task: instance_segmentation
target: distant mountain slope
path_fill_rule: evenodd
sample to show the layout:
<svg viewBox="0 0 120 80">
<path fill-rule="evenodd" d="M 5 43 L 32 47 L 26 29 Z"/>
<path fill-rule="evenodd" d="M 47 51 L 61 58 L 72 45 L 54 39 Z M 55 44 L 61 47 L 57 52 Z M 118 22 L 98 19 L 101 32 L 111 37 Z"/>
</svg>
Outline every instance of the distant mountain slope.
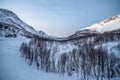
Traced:
<svg viewBox="0 0 120 80">
<path fill-rule="evenodd" d="M 0 9 L 0 36 L 7 37 L 13 37 L 22 36 L 20 35 L 28 37 L 33 37 L 33 33 L 35 35 L 39 35 L 39 34 L 35 29 L 24 22 L 14 13 L 12 11 L 5 9 Z"/>
<path fill-rule="evenodd" d="M 108 32 L 114 30 L 120 29 L 120 15 L 116 15 L 118 16 L 114 16 L 110 18 L 100 22 L 92 25 L 88 27 L 81 29 L 80 30 L 88 29 L 91 30 L 97 31 L 103 33 L 104 32 Z"/>
<path fill-rule="evenodd" d="M 15 14 L 11 11 L 9 10 L 4 9 L 0 9 L 0 22 L 2 23 L 11 24 L 9 25 L 14 25 L 16 27 L 20 29 L 23 29 L 27 31 L 32 33 L 36 33 L 35 29 L 32 29 L 34 28 L 25 23 Z"/>
<path fill-rule="evenodd" d="M 87 36 L 100 34 L 106 32 L 114 31 L 115 30 L 119 30 L 120 28 L 120 15 L 116 15 L 118 16 L 114 16 L 110 18 L 100 22 L 92 25 L 88 27 L 84 28 L 81 29 L 75 32 L 76 33 L 68 37 L 70 38 L 74 38 L 84 36 L 82 37 Z"/>
</svg>

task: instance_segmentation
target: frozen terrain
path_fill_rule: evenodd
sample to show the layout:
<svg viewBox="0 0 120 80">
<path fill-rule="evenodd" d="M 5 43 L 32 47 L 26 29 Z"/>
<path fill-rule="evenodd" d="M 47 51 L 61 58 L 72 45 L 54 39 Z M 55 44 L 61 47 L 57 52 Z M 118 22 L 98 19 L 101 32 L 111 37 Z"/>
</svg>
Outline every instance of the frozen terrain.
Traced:
<svg viewBox="0 0 120 80">
<path fill-rule="evenodd" d="M 4 9 L 0 9 L 0 80 L 111 80 L 120 80 L 120 15 L 114 16 L 110 18 L 83 29 L 78 30 L 76 33 L 70 36 L 66 37 L 62 37 L 52 36 L 45 33 L 41 31 L 38 32 L 30 26 L 22 21 L 18 16 L 11 11 L 9 10 Z"/>
<path fill-rule="evenodd" d="M 68 75 L 64 75 L 64 76 L 59 74 L 47 73 L 39 70 L 33 66 L 29 66 L 28 63 L 27 65 L 24 58 L 21 58 L 21 53 L 20 55 L 19 48 L 20 46 L 23 41 L 30 41 L 28 40 L 27 39 L 22 37 L 17 37 L 19 38 L 0 38 L 0 80 L 78 80 L 76 76 L 70 77 L 66 76 Z"/>
<path fill-rule="evenodd" d="M 21 55 L 19 51 L 19 48 L 22 42 L 25 41 L 23 42 L 28 42 L 29 40 L 23 37 L 19 37 L 17 38 L 0 38 L 0 80 L 78 80 L 78 77 L 76 75 L 70 76 L 72 77 L 65 75 L 63 77 L 63 75 L 52 73 L 48 72 L 50 73 L 47 73 L 43 71 L 37 69 L 37 67 L 36 69 L 34 65 L 30 66 L 26 63 L 25 59 L 21 57 Z M 111 79 L 114 80 L 119 80 L 119 78 L 114 78 L 116 79 Z M 92 78 L 91 80 L 93 80 Z"/>
<path fill-rule="evenodd" d="M 88 29 L 96 31 L 103 33 L 104 32 L 108 32 L 114 30 L 120 29 L 120 15 L 116 15 L 118 16 L 114 16 L 110 18 L 97 23 L 85 28 L 79 30 L 81 30 Z"/>
</svg>

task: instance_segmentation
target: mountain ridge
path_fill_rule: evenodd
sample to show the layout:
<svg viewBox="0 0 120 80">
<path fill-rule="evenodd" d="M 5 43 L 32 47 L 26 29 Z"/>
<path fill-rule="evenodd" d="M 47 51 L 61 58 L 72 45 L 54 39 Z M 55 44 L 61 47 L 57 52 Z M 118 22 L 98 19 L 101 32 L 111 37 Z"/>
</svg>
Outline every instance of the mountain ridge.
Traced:
<svg viewBox="0 0 120 80">
<path fill-rule="evenodd" d="M 88 29 L 97 31 L 101 33 L 107 32 L 108 30 L 108 32 L 114 30 L 120 29 L 120 14 L 119 14 L 115 16 L 114 16 L 99 22 L 87 27 L 80 29 L 81 30 Z M 111 27 L 114 26 L 116 27 Z"/>
<path fill-rule="evenodd" d="M 19 28 L 20 29 L 22 29 L 26 31 L 39 36 L 39 37 L 52 38 L 57 39 L 61 39 L 61 40 L 66 38 L 75 37 L 85 36 L 91 34 L 98 34 L 111 31 L 114 30 L 120 29 L 120 15 L 114 16 L 110 18 L 94 24 L 88 27 L 84 28 L 81 29 L 77 31 L 73 34 L 69 35 L 71 36 L 65 37 L 60 37 L 49 35 L 48 35 L 42 31 L 38 32 L 32 27 L 27 24 L 24 22 L 13 12 L 11 10 L 3 9 L 0 8 L 0 22 L 1 22 L 13 25 Z M 116 27 L 111 27 L 114 26 Z"/>
<path fill-rule="evenodd" d="M 35 32 L 36 34 L 36 30 L 32 27 L 27 24 L 20 19 L 15 13 L 11 11 L 6 9 L 1 9 L 0 7 L 0 22 L 1 22 L 13 25 L 19 28 L 19 29 L 23 29 L 34 34 Z"/>
</svg>

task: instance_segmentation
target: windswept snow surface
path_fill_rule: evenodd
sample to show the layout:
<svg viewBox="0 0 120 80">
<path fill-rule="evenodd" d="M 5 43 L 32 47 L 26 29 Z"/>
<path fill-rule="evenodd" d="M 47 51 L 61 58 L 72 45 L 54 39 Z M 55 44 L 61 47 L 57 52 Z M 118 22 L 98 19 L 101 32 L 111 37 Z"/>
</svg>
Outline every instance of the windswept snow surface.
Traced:
<svg viewBox="0 0 120 80">
<path fill-rule="evenodd" d="M 19 51 L 19 48 L 22 42 L 29 41 L 28 39 L 21 37 L 17 37 L 19 38 L 0 38 L 0 80 L 78 80 L 77 76 L 73 75 L 72 77 L 68 77 L 67 75 L 62 76 L 64 75 L 49 73 L 43 72 L 35 68 L 35 66 L 30 66 L 26 63 L 25 59 L 21 57 L 21 55 Z"/>
</svg>

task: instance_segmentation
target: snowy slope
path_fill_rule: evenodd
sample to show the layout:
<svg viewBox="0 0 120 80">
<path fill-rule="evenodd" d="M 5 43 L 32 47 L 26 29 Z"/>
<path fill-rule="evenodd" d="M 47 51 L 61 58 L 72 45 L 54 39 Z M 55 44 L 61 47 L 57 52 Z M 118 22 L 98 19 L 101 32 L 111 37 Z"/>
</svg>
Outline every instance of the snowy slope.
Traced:
<svg viewBox="0 0 120 80">
<path fill-rule="evenodd" d="M 107 66 L 107 60 L 106 60 L 109 56 L 109 59 L 110 63 L 113 59 L 114 61 L 114 63 L 113 64 L 109 63 L 111 66 L 112 64 L 111 70 L 113 75 L 111 75 L 111 80 L 114 80 L 114 77 L 119 79 L 115 79 L 116 80 L 119 80 L 120 73 L 119 75 L 120 66 L 119 68 L 120 62 L 119 64 L 120 56 L 117 55 L 120 55 L 120 31 L 118 30 L 119 31 L 115 31 L 107 33 L 99 34 L 95 36 L 92 37 L 90 36 L 83 38 L 79 38 L 72 40 L 69 41 L 69 40 L 63 42 L 54 40 L 50 41 L 51 40 L 44 40 L 37 38 L 39 39 L 32 40 L 28 43 L 25 43 L 21 45 L 21 50 L 20 48 L 21 53 L 23 56 L 28 62 L 28 64 L 32 65 L 36 65 L 36 67 L 43 71 L 56 73 L 63 74 L 72 75 L 76 74 L 80 76 L 77 77 L 83 79 L 83 75 L 82 70 L 83 72 L 88 70 L 89 73 L 89 68 L 92 67 L 91 70 L 95 71 L 96 75 L 97 74 L 97 66 L 99 69 L 101 65 L 97 65 L 99 64 L 99 60 L 102 61 L 100 56 L 99 58 L 100 53 L 101 54 L 105 55 L 103 59 L 104 59 L 104 64 L 106 64 L 106 65 L 103 66 L 105 71 L 104 72 L 105 79 L 107 78 L 108 74 Z M 94 72 L 91 72 L 89 76 L 93 80 L 93 78 L 95 78 Z M 96 64 L 93 63 L 93 64 L 91 64 L 92 62 L 90 61 L 95 61 Z M 95 66 L 96 68 L 93 68 L 93 65 L 94 64 Z M 86 73 L 85 73 L 86 75 L 88 74 Z M 102 63 L 101 61 L 100 63 Z M 90 80 L 89 78 L 88 80 Z M 83 66 L 85 67 L 82 67 Z M 94 76 L 91 76 L 92 75 Z"/>
<path fill-rule="evenodd" d="M 13 28 L 15 32 L 16 30 L 17 33 L 22 33 L 23 35 L 27 33 L 30 34 L 28 33 L 32 34 L 31 33 L 40 37 L 45 38 L 49 38 L 54 39 L 54 38 L 58 39 L 62 39 L 56 36 L 49 35 L 45 33 L 42 31 L 37 32 L 32 26 L 30 26 L 21 20 L 15 13 L 11 11 L 6 9 L 1 9 L 0 7 L 0 34 L 2 31 L 2 35 L 6 35 L 4 34 L 9 33 L 13 34 L 14 32 L 12 32 Z M 3 27 L 6 27 L 7 25 L 7 31 L 6 28 Z"/>
<path fill-rule="evenodd" d="M 110 18 L 100 22 L 92 25 L 88 27 L 81 29 L 80 30 L 88 29 L 91 30 L 97 31 L 103 33 L 104 32 L 108 32 L 114 30 L 120 29 L 120 15 L 116 15 L 118 16 L 114 16 Z"/>
<path fill-rule="evenodd" d="M 19 48 L 20 46 L 23 41 L 28 42 L 29 40 L 23 37 L 20 37 L 16 38 L 0 38 L 0 80 L 78 80 L 76 76 L 70 77 L 69 77 L 66 75 L 62 76 L 64 75 L 55 74 L 51 73 L 47 73 L 39 70 L 37 69 L 33 66 L 29 66 L 25 61 L 25 59 L 21 58 L 21 53 L 20 55 Z"/>
<path fill-rule="evenodd" d="M 0 22 L 3 23 L 9 24 L 14 26 L 20 29 L 21 30 L 25 30 L 34 34 L 37 33 L 32 27 L 25 23 L 15 14 L 11 11 L 9 10 L 4 9 L 0 9 Z"/>
<path fill-rule="evenodd" d="M 95 35 L 105 33 L 103 32 L 108 32 L 116 30 L 119 30 L 120 28 L 120 15 L 116 15 L 118 16 L 114 16 L 110 18 L 100 22 L 87 27 L 81 29 L 75 32 L 73 35 L 69 36 L 69 38 L 74 38 L 84 36 L 84 37 L 87 36 Z"/>
</svg>

